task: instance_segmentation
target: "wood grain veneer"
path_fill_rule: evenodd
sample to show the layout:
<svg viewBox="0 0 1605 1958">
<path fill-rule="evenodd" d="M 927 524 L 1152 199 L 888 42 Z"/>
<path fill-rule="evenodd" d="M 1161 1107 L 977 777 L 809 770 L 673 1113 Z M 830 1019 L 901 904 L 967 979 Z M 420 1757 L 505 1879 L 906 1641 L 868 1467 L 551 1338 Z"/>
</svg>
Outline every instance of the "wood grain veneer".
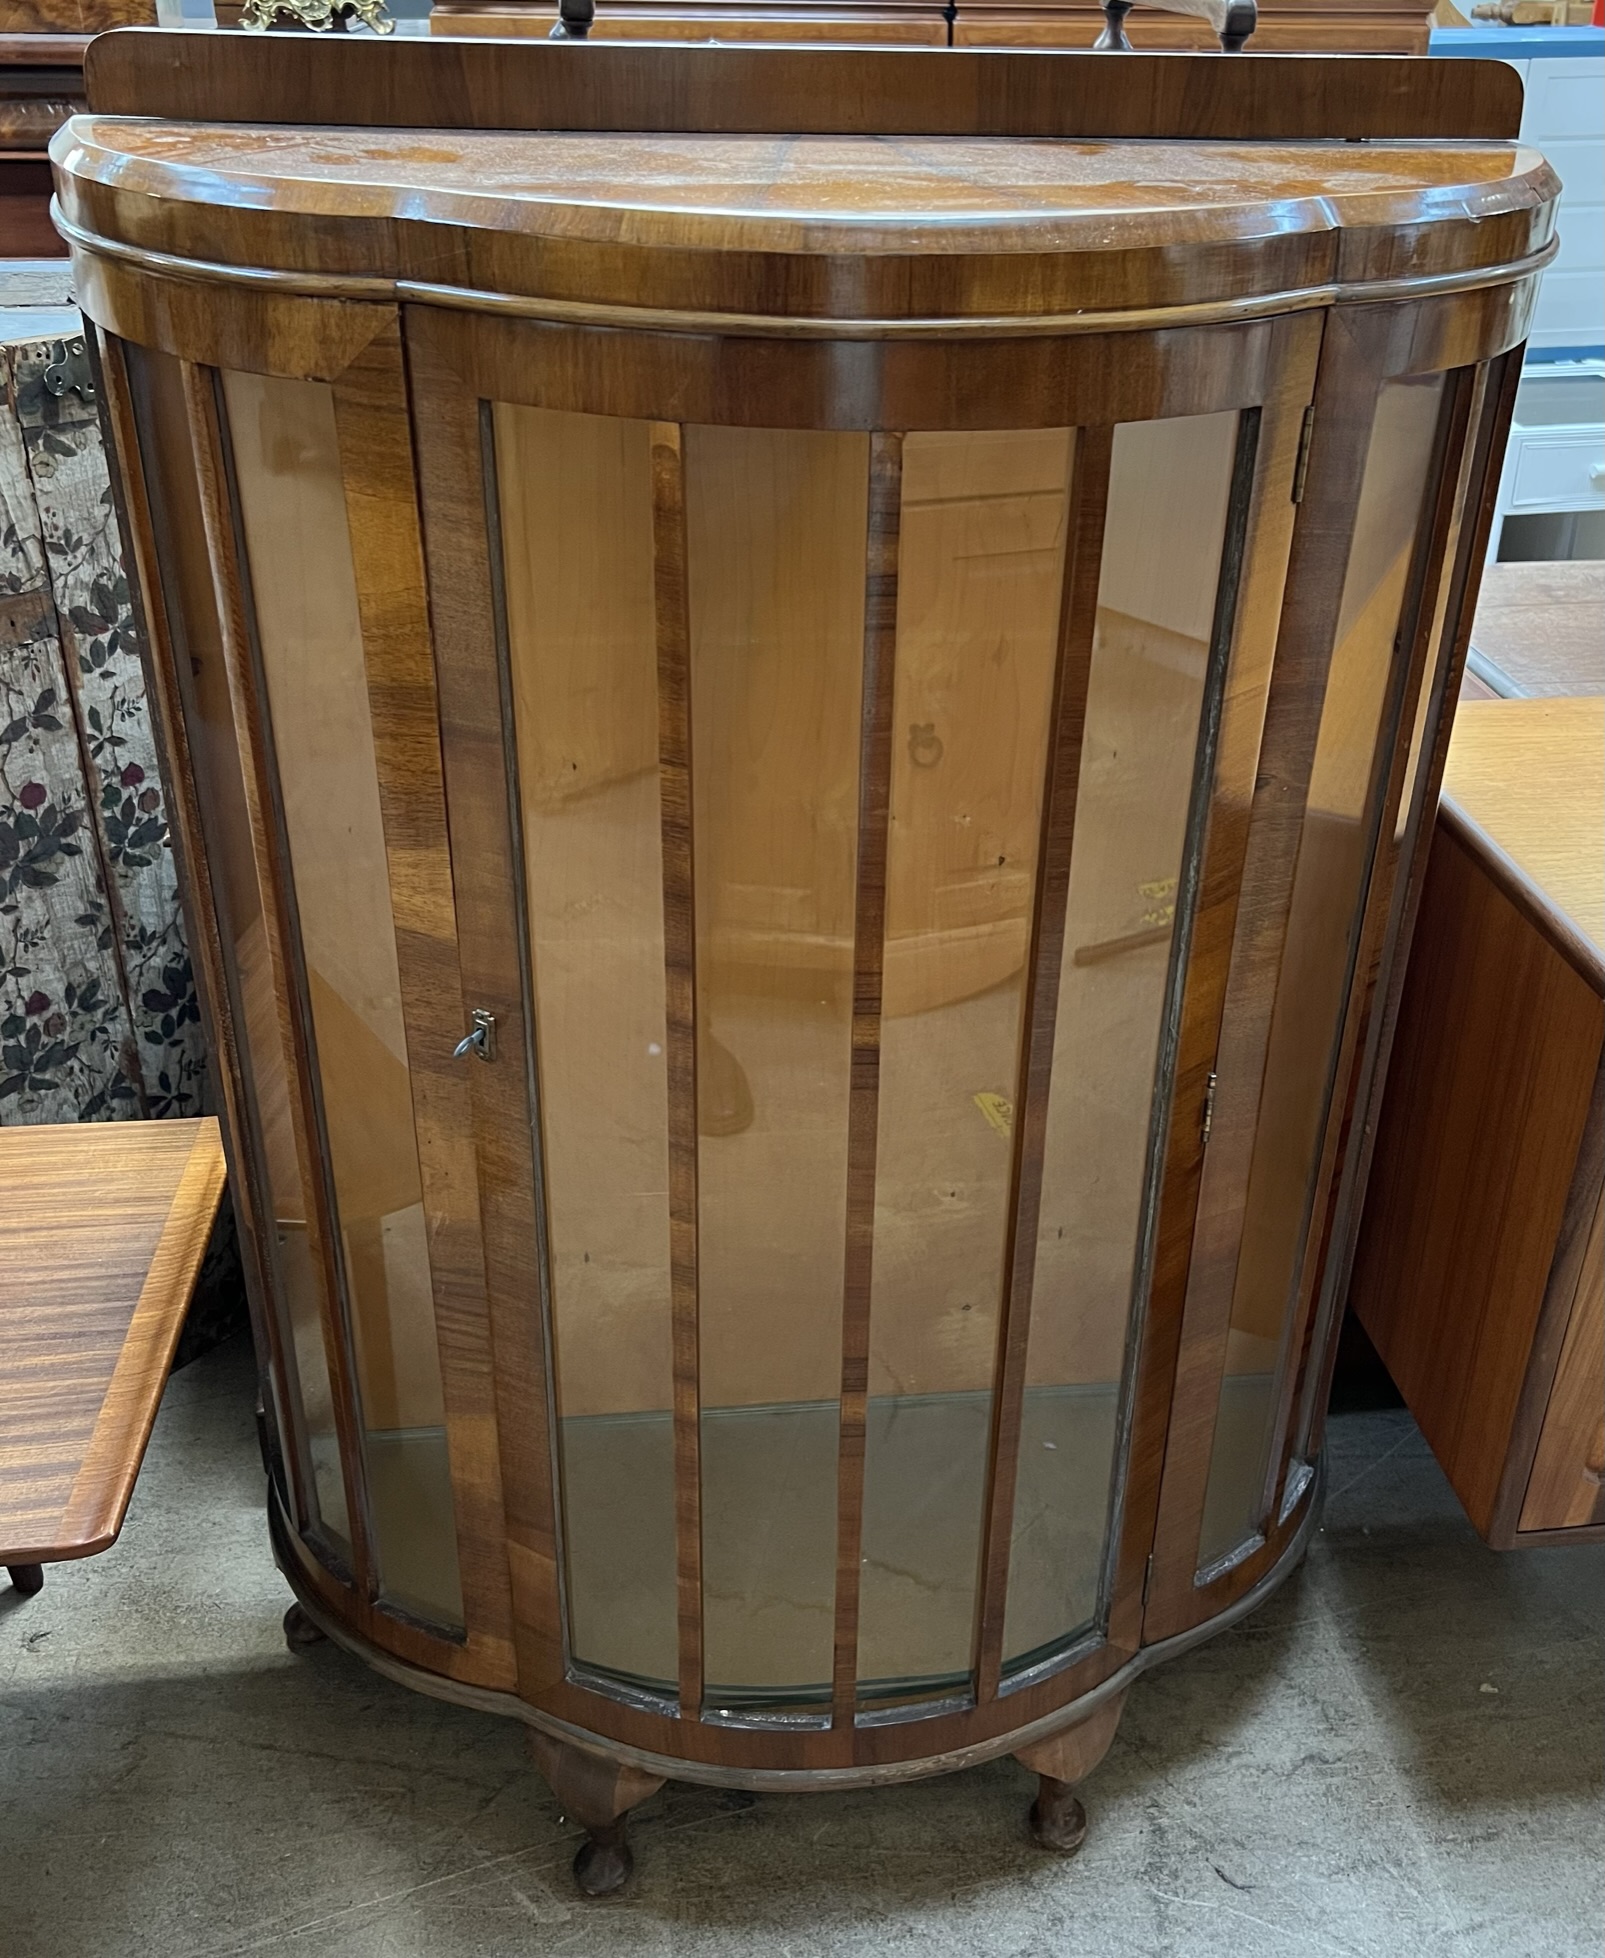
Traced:
<svg viewBox="0 0 1605 1958">
<path fill-rule="evenodd" d="M 976 48 L 1092 49 L 1106 20 L 1096 0 L 963 0 L 954 8 L 923 0 L 604 0 L 591 27 L 590 40 L 828 43 Z M 1431 11 L 1424 0 L 1369 0 L 1369 4 L 1310 4 L 1310 0 L 1262 0 L 1250 49 L 1259 57 L 1269 53 L 1426 55 Z M 431 33 L 476 36 L 547 36 L 557 18 L 556 0 L 436 0 L 430 11 Z M 1209 19 L 1150 7 L 1127 24 L 1139 51 L 1219 51 L 1219 39 Z"/>
<path fill-rule="evenodd" d="M 1601 1488 L 1599 1347 L 1605 1303 L 1599 1260 L 1599 1222 L 1605 1155 L 1605 880 L 1598 843 L 1605 824 L 1605 700 L 1481 700 L 1461 705 L 1403 1003 L 1350 1298 L 1476 1526 L 1496 1548 L 1544 1537 L 1586 1541 L 1605 1523 Z"/>
<path fill-rule="evenodd" d="M 210 1119 L 0 1128 L 0 1564 L 20 1566 L 89 1556 L 112 1545 L 122 1525 L 224 1184 L 224 1163 L 217 1121 Z"/>
<path fill-rule="evenodd" d="M 1484 690 L 1500 697 L 1576 697 L 1605 694 L 1605 561 L 1582 560 L 1490 564 L 1484 576 L 1472 635 L 1481 673 L 1498 681 Z"/>
<path fill-rule="evenodd" d="M 1413 816 L 1435 767 L 1508 391 L 1553 223 L 1553 175 L 1515 141 L 1511 83 L 1450 64 L 1116 61 L 885 51 L 336 44 L 126 36 L 91 57 L 94 108 L 56 141 L 78 285 L 118 388 L 150 358 L 180 363 L 227 665 L 282 1041 L 296 1075 L 280 1138 L 301 1148 L 357 1543 L 347 1570 L 278 1497 L 278 1549 L 309 1610 L 369 1652 L 641 1772 L 597 1784 L 596 1830 L 673 1761 L 691 1778 L 885 1779 L 1020 1745 L 1060 1785 L 1146 1648 L 1217 1625 L 1287 1568 L 1309 1531 L 1328 1326 L 1321 1275 L 1345 1252 L 1363 1119 L 1425 841 Z M 312 1009 L 330 869 L 296 864 L 287 787 L 305 798 L 310 738 L 272 693 L 286 609 L 260 504 L 265 481 L 347 662 L 359 644 L 378 793 L 358 877 L 395 926 L 392 1052 L 409 1096 L 433 1292 L 375 1325 L 381 1250 L 335 1161 L 343 1064 Z M 1272 1030 L 1307 968 L 1320 977 L 1319 1104 L 1304 1133 L 1286 1295 L 1260 1299 L 1250 1337 L 1283 1357 L 1266 1391 L 1265 1468 L 1229 1568 L 1198 1570 L 1210 1447 L 1243 1344 L 1231 1292 Z M 387 1370 L 399 1386 L 434 1335 L 461 1620 L 418 1617 L 385 1596 L 386 1528 L 363 1463 Z M 1342 816 L 1340 935 L 1292 932 L 1293 893 Z M 1361 508 L 1374 430 L 1386 422 L 1390 497 Z M 494 1021 L 493 1059 L 452 1054 L 471 1013 Z M 292 483 L 345 510 L 307 540 Z M 274 422 L 283 390 L 325 407 Z"/>
<path fill-rule="evenodd" d="M 689 132 L 1059 135 L 1090 139 L 1160 133 L 1199 141 L 1248 134 L 1259 140 L 1387 136 L 1515 138 L 1522 110 L 1520 78 L 1496 64 L 1401 58 L 1187 57 L 1136 54 L 1088 66 L 1005 51 L 787 48 L 780 64 L 763 48 L 583 44 L 584 82 L 574 83 L 574 43 L 331 39 L 292 45 L 264 64 L 259 45 L 227 34 L 132 30 L 101 38 L 85 59 L 91 106 L 96 112 L 184 120 L 202 104 L 208 121 L 338 127 L 353 122 L 399 128 L 674 130 Z"/>
</svg>

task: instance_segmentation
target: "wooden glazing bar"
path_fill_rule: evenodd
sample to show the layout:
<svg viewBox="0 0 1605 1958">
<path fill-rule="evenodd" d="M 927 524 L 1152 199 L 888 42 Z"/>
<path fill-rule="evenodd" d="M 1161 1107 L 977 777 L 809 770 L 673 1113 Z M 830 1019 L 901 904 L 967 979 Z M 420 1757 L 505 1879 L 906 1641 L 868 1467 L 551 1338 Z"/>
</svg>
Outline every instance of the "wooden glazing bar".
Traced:
<svg viewBox="0 0 1605 1958">
<path fill-rule="evenodd" d="M 1311 1188 L 1304 1243 L 1296 1266 L 1296 1304 L 1286 1317 L 1277 1369 L 1277 1406 L 1268 1446 L 1261 1510 L 1269 1516 L 1283 1486 L 1291 1412 L 1302 1375 L 1316 1291 L 1347 1182 L 1336 1175 L 1359 1080 L 1356 1064 L 1372 1014 L 1377 977 L 1391 913 L 1399 855 L 1395 832 L 1401 797 L 1411 793 L 1405 774 L 1411 760 L 1409 730 L 1422 687 L 1432 688 L 1434 676 L 1429 667 L 1438 617 L 1437 595 L 1446 575 L 1468 453 L 1474 374 L 1465 370 L 1453 377 L 1440 413 L 1438 437 L 1427 478 L 1428 515 L 1423 523 L 1398 628 L 1384 724 L 1393 736 L 1379 740 L 1368 798 L 1371 862 L 1341 1036 L 1334 1060 L 1320 1156 Z"/>
<path fill-rule="evenodd" d="M 413 1116 L 416 1132 L 466 1633 L 478 1681 L 511 1686 L 515 1673 L 491 1347 L 475 1162 L 469 1065 L 452 1054 L 468 1020 L 458 960 L 456 910 L 446 817 L 431 633 L 398 320 L 369 344 L 335 384 L 333 393 L 389 880 Z"/>
<path fill-rule="evenodd" d="M 1293 322 L 1282 350 L 1287 365 L 1269 404 L 1239 416 L 1199 719 L 1195 781 L 1188 813 L 1172 945 L 1166 1030 L 1157 1059 L 1149 1176 L 1129 1327 L 1103 1603 L 1107 1638 L 1115 1652 L 1130 1652 L 1141 1644 L 1141 1604 L 1128 1553 L 1130 1516 L 1138 1518 L 1144 1542 L 1149 1540 L 1156 1489 L 1152 1454 L 1139 1463 L 1135 1445 L 1143 1415 L 1142 1356 L 1147 1344 L 1161 1250 L 1163 1202 L 1193 1217 L 1215 1077 L 1201 1062 L 1218 1044 L 1229 947 L 1235 920 L 1273 648 L 1268 621 L 1285 566 L 1291 527 L 1283 494 L 1295 468 L 1295 442 L 1318 334 L 1303 322 Z"/>
<path fill-rule="evenodd" d="M 1221 1379 L 1239 1253 L 1242 1216 L 1257 1130 L 1275 1003 L 1340 598 L 1381 381 L 1380 361 L 1373 349 L 1336 322 L 1327 324 L 1309 447 L 1309 471 L 1292 545 L 1228 967 L 1209 1148 L 1203 1158 L 1184 1294 L 1173 1412 L 1167 1442 L 1144 1638 L 1163 1636 L 1196 1623 L 1202 1608 L 1192 1581 L 1220 1399 Z"/>
<path fill-rule="evenodd" d="M 1275 382 L 1259 415 L 1253 493 L 1247 516 L 1243 574 L 1236 601 L 1189 940 L 1187 968 L 1171 1071 L 1170 1114 L 1160 1153 L 1147 1293 L 1134 1334 L 1136 1349 L 1124 1485 L 1117 1498 L 1117 1554 L 1108 1619 L 1110 1645 L 1128 1653 L 1141 1645 L 1150 1551 L 1171 1405 L 1172 1381 L 1203 1168 L 1202 1117 L 1219 1042 L 1293 521 L 1292 486 L 1320 340 L 1320 323 L 1296 319 L 1285 324 Z"/>
<path fill-rule="evenodd" d="M 308 1215 L 305 1220 L 313 1266 L 322 1276 L 323 1331 L 345 1487 L 355 1582 L 362 1598 L 371 1600 L 375 1583 L 360 1422 L 344 1310 L 344 1294 L 320 1123 L 314 1096 L 315 1064 L 291 884 L 262 679 L 249 623 L 248 575 L 236 526 L 225 432 L 214 371 L 185 362 L 183 384 L 242 773 L 280 1036 L 294 1071 L 289 1111 Z"/>
<path fill-rule="evenodd" d="M 1518 346 L 1487 364 L 1463 497 L 1464 506 L 1446 612 L 1445 649 L 1438 678 L 1427 763 L 1422 771 L 1410 835 L 1402 854 L 1408 868 L 1383 968 L 1388 972 L 1388 990 L 1373 1028 L 1374 1049 L 1359 1080 L 1357 1104 L 1364 1116 L 1351 1125 L 1342 1207 L 1327 1254 L 1321 1305 L 1305 1349 L 1297 1392 L 1300 1414 L 1291 1428 L 1289 1451 L 1293 1459 L 1310 1462 L 1318 1447 L 1337 1346 L 1324 1353 L 1319 1343 L 1347 1292 L 1387 1068 L 1454 721 L 1454 710 L 1469 648 L 1477 598 L 1496 505 L 1502 456 L 1513 412 L 1524 349 Z"/>
<path fill-rule="evenodd" d="M 416 452 L 431 613 L 436 642 L 452 648 L 435 666 L 462 996 L 495 1016 L 500 1064 L 468 1066 L 489 1315 L 494 1351 L 493 1383 L 519 1690 L 532 1698 L 562 1678 L 565 1664 L 553 1458 L 546 1270 L 527 958 L 518 927 L 524 911 L 516 757 L 507 707 L 495 458 L 479 403 L 454 364 L 453 322 L 426 309 L 406 315 L 407 359 L 416 429 Z"/>
<path fill-rule="evenodd" d="M 691 684 L 683 434 L 678 424 L 657 422 L 651 432 L 655 606 L 658 658 L 659 729 L 669 1146 L 669 1190 L 679 1694 L 682 1718 L 700 1718 L 703 1683 L 698 1244 L 698 1128 L 696 1030 L 696 934 L 691 773 Z"/>
<path fill-rule="evenodd" d="M 839 1727 L 852 1724 L 855 1707 L 879 1098 L 882 992 L 902 481 L 902 435 L 888 432 L 874 435 L 870 441 L 854 942 L 853 1000 L 837 1490 L 837 1561 L 833 1665 L 833 1720 Z"/>
<path fill-rule="evenodd" d="M 996 1698 L 1001 1672 L 1004 1622 L 1050 1088 L 1082 746 L 1095 635 L 1114 430 L 1107 425 L 1078 431 L 1073 462 L 1047 763 L 1016 1092 L 1007 1247 L 1003 1275 L 977 1625 L 977 1699 L 983 1703 Z"/>
<path fill-rule="evenodd" d="M 175 635 L 161 570 L 151 492 L 141 460 L 131 378 L 123 341 L 94 328 L 85 338 L 95 353 L 98 387 L 111 433 L 110 476 L 121 531 L 134 559 L 130 588 L 170 817 L 170 832 L 208 1053 L 224 1108 L 223 1136 L 230 1196 L 244 1249 L 243 1266 L 255 1347 L 266 1370 L 266 1400 L 274 1447 L 288 1467 L 287 1486 L 302 1528 L 315 1533 L 316 1505 L 293 1344 L 284 1334 L 272 1271 L 268 1217 L 256 1171 L 259 1153 L 244 1140 L 250 1133 L 250 1119 L 185 716 L 179 695 L 181 630 Z"/>
</svg>

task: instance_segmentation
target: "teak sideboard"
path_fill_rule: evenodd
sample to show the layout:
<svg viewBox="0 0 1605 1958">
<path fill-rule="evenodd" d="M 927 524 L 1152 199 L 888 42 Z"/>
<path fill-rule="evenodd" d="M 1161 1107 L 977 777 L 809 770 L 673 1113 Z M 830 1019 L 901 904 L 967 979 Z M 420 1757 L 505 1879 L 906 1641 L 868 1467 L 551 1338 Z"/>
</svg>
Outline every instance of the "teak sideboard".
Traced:
<svg viewBox="0 0 1605 1958">
<path fill-rule="evenodd" d="M 1378 1135 L 1372 1191 L 1357 1250 L 1350 1299 L 1477 1528 L 1495 1549 L 1605 1540 L 1605 699 L 1558 697 L 1462 702 L 1450 755 Z"/>
<path fill-rule="evenodd" d="M 1515 141 L 1520 87 L 1496 63 L 312 40 L 127 33 L 90 48 L 90 108 L 55 139 L 60 220 L 97 339 L 143 580 L 269 1391 L 272 1522 L 301 1637 L 332 1633 L 393 1678 L 527 1721 L 543 1771 L 591 1834 L 576 1869 L 591 1891 L 628 1874 L 623 1815 L 669 1776 L 758 1789 L 826 1789 L 913 1778 L 1011 1752 L 1041 1777 L 1032 1825 L 1043 1844 L 1073 1848 L 1086 1824 L 1072 1789 L 1103 1753 L 1137 1674 L 1251 1608 L 1299 1559 L 1317 1511 L 1325 1369 L 1532 294 L 1552 246 L 1554 175 Z"/>
</svg>

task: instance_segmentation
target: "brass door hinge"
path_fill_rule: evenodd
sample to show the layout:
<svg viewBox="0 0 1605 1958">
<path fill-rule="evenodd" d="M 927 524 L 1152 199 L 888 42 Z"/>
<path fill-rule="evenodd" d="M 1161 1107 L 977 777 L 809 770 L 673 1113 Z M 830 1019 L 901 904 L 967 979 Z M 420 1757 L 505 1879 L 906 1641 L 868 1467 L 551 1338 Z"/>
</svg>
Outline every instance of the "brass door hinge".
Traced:
<svg viewBox="0 0 1605 1958">
<path fill-rule="evenodd" d="M 1315 410 L 1312 403 L 1304 410 L 1294 468 L 1291 501 L 1296 505 L 1303 500 L 1308 470 Z"/>
<path fill-rule="evenodd" d="M 1217 1083 L 1217 1072 L 1212 1069 L 1208 1078 L 1204 1100 L 1201 1127 L 1201 1148 L 1207 1148 L 1211 1133 Z"/>
</svg>

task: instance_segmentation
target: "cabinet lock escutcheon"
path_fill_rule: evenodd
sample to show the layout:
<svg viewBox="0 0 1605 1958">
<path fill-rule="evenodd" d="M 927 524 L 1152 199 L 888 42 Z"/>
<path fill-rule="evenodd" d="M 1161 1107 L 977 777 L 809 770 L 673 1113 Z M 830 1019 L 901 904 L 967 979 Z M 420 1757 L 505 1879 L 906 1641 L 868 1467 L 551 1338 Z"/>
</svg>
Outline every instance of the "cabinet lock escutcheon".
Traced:
<svg viewBox="0 0 1605 1958">
<path fill-rule="evenodd" d="M 475 1008 L 471 1014 L 471 1028 L 467 1035 L 453 1049 L 453 1059 L 461 1059 L 472 1053 L 482 1061 L 489 1062 L 495 1058 L 495 1017 L 488 1010 Z"/>
</svg>

